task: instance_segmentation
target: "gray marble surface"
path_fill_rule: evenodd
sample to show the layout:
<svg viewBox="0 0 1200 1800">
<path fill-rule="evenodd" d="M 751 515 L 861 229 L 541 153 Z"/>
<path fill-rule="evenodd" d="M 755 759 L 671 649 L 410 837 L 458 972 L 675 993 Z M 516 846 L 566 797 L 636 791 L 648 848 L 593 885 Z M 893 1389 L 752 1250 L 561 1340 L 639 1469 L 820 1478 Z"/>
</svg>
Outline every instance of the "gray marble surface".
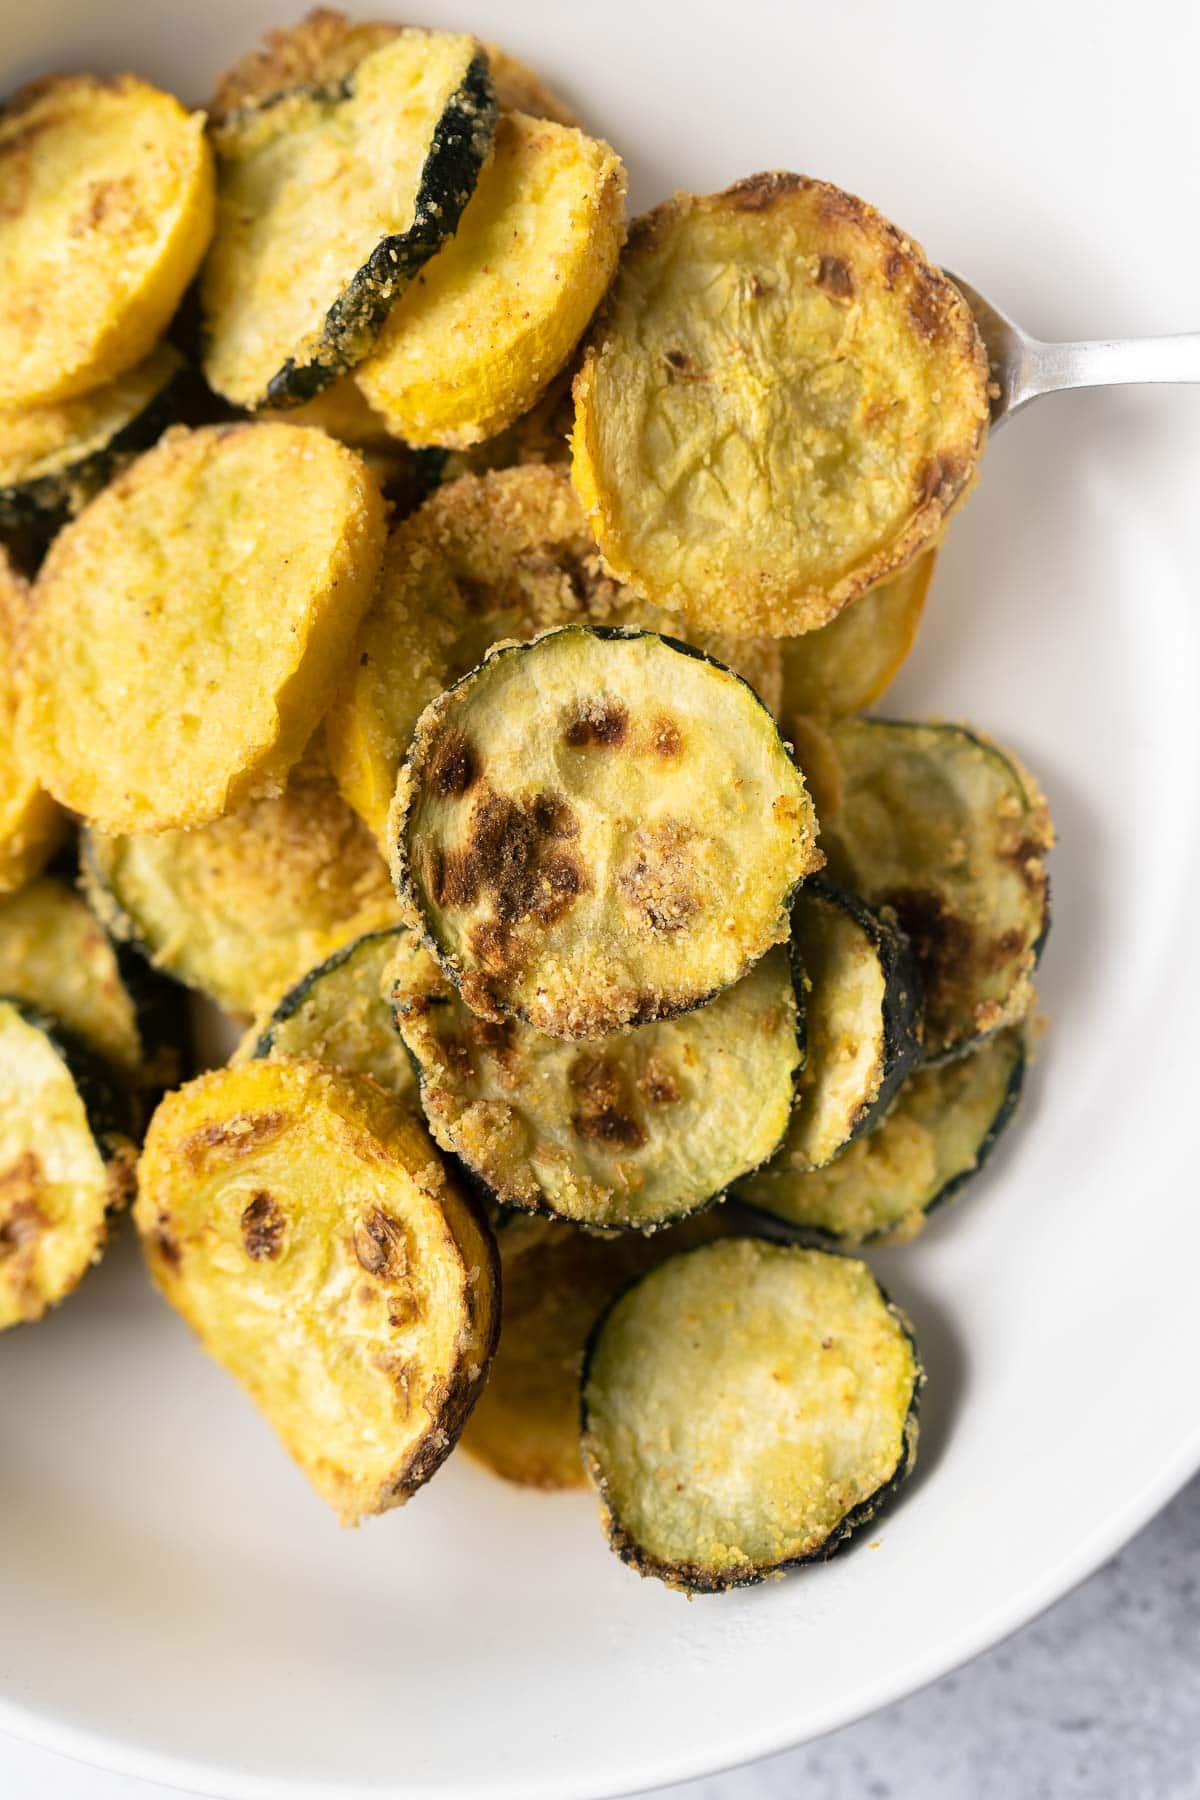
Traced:
<svg viewBox="0 0 1200 1800">
<path fill-rule="evenodd" d="M 664 1790 L 665 1800 L 1200 1800 L 1200 1477 L 1112 1563 L 1016 1637 L 919 1694 L 798 1752 L 703 1781 Z M 87 1769 L 0 1738 L 0 1798 L 16 1800 L 167 1800 L 168 1790 Z"/>
</svg>

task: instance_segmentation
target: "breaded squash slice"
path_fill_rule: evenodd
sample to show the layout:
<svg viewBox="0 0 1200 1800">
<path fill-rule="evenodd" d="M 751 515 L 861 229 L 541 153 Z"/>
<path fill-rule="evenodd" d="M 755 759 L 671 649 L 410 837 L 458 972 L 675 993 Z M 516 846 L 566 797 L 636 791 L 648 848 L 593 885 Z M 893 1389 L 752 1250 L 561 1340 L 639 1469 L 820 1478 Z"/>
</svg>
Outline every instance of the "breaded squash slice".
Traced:
<svg viewBox="0 0 1200 1800">
<path fill-rule="evenodd" d="M 825 627 L 781 642 L 783 684 L 782 715 L 786 721 L 798 716 L 828 718 L 848 716 L 870 708 L 892 682 L 914 645 L 938 553 L 931 549 L 898 574 L 849 605 Z"/>
<path fill-rule="evenodd" d="M 483 49 L 467 35 L 405 29 L 367 55 L 333 86 L 297 87 L 228 115 L 213 129 L 218 165 L 217 232 L 203 274 L 201 298 L 207 333 L 205 375 L 215 391 L 238 406 L 289 405 L 306 400 L 367 354 L 389 311 L 414 276 L 454 230 L 479 176 L 495 127 L 496 105 Z"/>
<path fill-rule="evenodd" d="M 912 946 L 921 980 L 924 1003 L 924 1055 L 930 1060 L 956 1055 L 990 1033 L 1024 1018 L 1034 1002 L 1033 974 L 1050 926 L 1049 887 L 1045 859 L 1055 839 L 1047 803 L 1036 781 L 1008 750 L 973 730 L 946 723 L 851 719 L 834 722 L 829 733 L 841 767 L 840 804 L 821 813 L 821 838 L 833 877 L 874 905 L 893 909 Z"/>
<path fill-rule="evenodd" d="M 532 466 L 461 478 L 438 490 L 390 536 L 380 588 L 361 630 L 356 653 L 326 722 L 326 743 L 342 791 L 387 850 L 387 817 L 401 761 L 423 708 L 468 671 L 500 640 L 529 637 L 550 626 L 572 622 L 643 626 L 670 635 L 690 635 L 708 652 L 743 675 L 772 710 L 778 705 L 781 686 L 779 648 L 773 639 L 732 639 L 687 627 L 606 577 L 567 475 L 559 468 Z"/>
<path fill-rule="evenodd" d="M 37 874 L 67 835 L 67 821 L 38 778 L 19 718 L 20 672 L 29 617 L 29 590 L 0 546 L 0 896 L 16 892 Z"/>
<path fill-rule="evenodd" d="M 615 1301 L 593 1332 L 582 1381 L 585 1466 L 599 1494 L 610 1546 L 634 1570 L 690 1592 L 713 1592 L 751 1584 L 800 1563 L 827 1558 L 873 1518 L 898 1489 L 915 1464 L 921 1367 L 907 1321 L 886 1298 L 866 1264 L 824 1251 L 734 1237 L 678 1254 L 640 1278 Z"/>
<path fill-rule="evenodd" d="M 380 490 L 357 455 L 320 432 L 273 422 L 173 431 L 131 466 L 56 538 L 39 575 L 27 644 L 24 721 L 34 768 L 54 796 L 108 833 L 159 831 L 215 820 L 257 790 L 280 785 L 311 735 L 337 683 L 377 577 L 386 530 Z"/>
<path fill-rule="evenodd" d="M 128 74 L 104 80 L 87 75 L 52 77 L 24 88 L 0 113 L 0 407 L 47 405 L 69 399 L 112 381 L 147 356 L 165 329 L 204 254 L 213 230 L 214 169 L 201 113 L 189 115 L 173 97 Z"/>
<path fill-rule="evenodd" d="M 975 479 L 988 423 L 987 360 L 971 311 L 949 279 L 928 265 L 920 248 L 864 203 L 822 182 L 777 172 L 752 177 L 713 197 L 675 196 L 633 226 L 611 297 L 575 385 L 573 476 L 601 550 L 614 574 L 659 603 L 714 629 L 792 635 L 823 626 L 853 599 L 902 568 L 933 543 Z"/>
<path fill-rule="evenodd" d="M 496 435 L 529 409 L 569 358 L 611 280 L 624 236 L 625 171 L 620 159 L 608 145 L 574 130 L 520 113 L 507 113 L 498 124 L 492 153 L 453 237 L 394 306 L 370 355 L 355 371 L 362 392 L 394 433 L 415 445 L 464 448 Z"/>
<path fill-rule="evenodd" d="M 0 531 L 14 532 L 31 526 L 50 535 L 68 518 L 75 515 L 134 455 L 149 448 L 176 419 L 192 382 L 175 347 L 163 342 L 144 361 L 101 388 L 69 400 L 37 406 L 0 408 Z"/>
<path fill-rule="evenodd" d="M 297 87 L 333 88 L 345 82 L 365 57 L 390 42 L 404 29 L 394 22 L 353 20 L 335 9 L 320 7 L 309 12 L 297 25 L 265 33 L 263 48 L 249 52 L 221 76 L 209 106 L 209 115 L 218 127 L 233 114 L 255 106 Z M 495 45 L 484 43 L 497 104 L 503 110 L 518 110 L 572 127 L 580 123 L 574 113 L 530 67 Z"/>
<path fill-rule="evenodd" d="M 307 1061 L 262 1061 L 207 1074 L 163 1100 L 151 1123 L 140 1164 L 136 1219 L 153 1279 L 217 1360 L 243 1385 L 315 1488 L 347 1524 L 403 1503 L 436 1471 L 453 1447 L 487 1370 L 500 1321 L 495 1245 L 467 1195 L 453 1182 L 419 1121 L 373 1082 Z"/>
<path fill-rule="evenodd" d="M 729 987 L 788 932 L 787 905 L 795 888 L 821 861 L 808 791 L 766 708 L 739 676 L 682 643 L 642 630 L 569 624 L 526 643 L 502 645 L 420 716 L 392 810 L 393 871 L 401 898 L 470 1008 L 495 1021 L 513 1014 L 551 1037 L 592 1039 L 689 1010 Z"/>
<path fill-rule="evenodd" d="M 744 977 L 705 1006 L 593 1044 L 563 1043 L 511 1018 L 498 1023 L 474 1015 L 412 932 L 402 938 L 391 964 L 397 1025 L 419 1071 L 421 1103 L 437 1143 L 456 1155 L 502 1205 L 553 1215 L 593 1227 L 650 1231 L 699 1210 L 777 1151 L 788 1125 L 804 1053 L 804 1024 L 787 947 L 777 945 Z"/>
<path fill-rule="evenodd" d="M 38 1319 L 75 1289 L 89 1267 L 100 1259 L 112 1213 L 128 1202 L 132 1190 L 134 1155 L 127 1135 L 127 1110 L 102 1064 L 52 1018 L 15 999 L 0 996 L 0 1330 Z"/>
<path fill-rule="evenodd" d="M 738 1199 L 805 1233 L 850 1246 L 879 1241 L 906 1243 L 922 1230 L 932 1210 L 957 1195 L 983 1166 L 1018 1108 L 1026 1066 L 1025 1027 L 1016 1025 L 999 1032 L 954 1061 L 921 1068 L 907 1078 L 883 1118 L 826 1167 L 811 1171 L 779 1161 L 738 1187 Z"/>
<path fill-rule="evenodd" d="M 396 924 L 400 914 L 386 867 L 374 843 L 318 761 L 308 758 L 294 771 L 283 793 L 254 798 L 220 819 L 190 831 L 108 836 L 96 831 L 85 832 L 82 856 L 85 887 L 92 905 L 117 939 L 135 945 L 153 964 L 238 1015 L 255 1015 L 272 1007 L 290 986 L 339 948 L 364 933 Z"/>
</svg>

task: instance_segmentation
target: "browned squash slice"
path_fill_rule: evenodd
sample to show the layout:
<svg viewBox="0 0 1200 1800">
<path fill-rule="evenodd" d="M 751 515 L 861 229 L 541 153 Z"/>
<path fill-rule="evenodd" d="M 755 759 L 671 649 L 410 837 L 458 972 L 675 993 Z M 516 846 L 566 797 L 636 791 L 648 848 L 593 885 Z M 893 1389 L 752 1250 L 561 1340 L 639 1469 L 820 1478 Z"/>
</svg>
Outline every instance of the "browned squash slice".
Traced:
<svg viewBox="0 0 1200 1800">
<path fill-rule="evenodd" d="M 0 547 L 0 896 L 14 892 L 35 876 L 67 834 L 66 820 L 39 780 L 19 722 L 19 672 L 29 611 L 29 590 Z"/>
</svg>

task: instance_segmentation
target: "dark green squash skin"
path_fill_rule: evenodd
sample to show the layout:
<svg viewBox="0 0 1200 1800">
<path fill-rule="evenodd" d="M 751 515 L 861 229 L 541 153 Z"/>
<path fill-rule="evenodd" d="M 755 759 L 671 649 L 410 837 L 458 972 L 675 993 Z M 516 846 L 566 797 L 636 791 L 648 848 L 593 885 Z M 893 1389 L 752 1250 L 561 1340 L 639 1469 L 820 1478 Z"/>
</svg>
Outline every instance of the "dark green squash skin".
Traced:
<svg viewBox="0 0 1200 1800">
<path fill-rule="evenodd" d="M 749 694 L 769 722 L 772 735 L 778 739 L 788 760 L 804 778 L 792 745 L 784 738 L 778 721 L 751 684 L 743 676 L 697 646 L 667 634 L 633 626 L 572 623 L 553 627 L 533 638 L 489 649 L 483 661 L 521 654 L 545 637 L 563 632 L 583 633 L 602 640 L 634 640 L 644 637 L 655 638 L 680 653 L 710 665 L 733 677 Z M 459 988 L 459 975 L 452 956 L 435 941 L 412 880 L 407 840 L 407 823 L 414 796 L 411 792 L 408 805 L 399 819 L 394 873 L 397 898 L 408 916 L 419 921 L 420 939 L 454 986 Z M 630 1026 L 665 1020 L 703 1007 L 725 990 L 718 986 L 693 999 L 629 1020 Z M 482 661 L 450 685 L 431 705 L 436 705 L 473 680 L 483 665 Z M 802 876 L 783 897 L 782 905 L 788 911 L 809 876 Z M 415 731 L 401 762 L 401 771 L 411 768 L 416 736 Z M 798 1014 L 803 1021 L 802 984 L 797 983 Z M 519 1019 L 523 1015 L 500 1002 L 500 1009 Z M 802 1025 L 797 1037 L 803 1054 L 805 1047 Z"/>
<path fill-rule="evenodd" d="M 702 1565 L 667 1562 L 643 1550 L 622 1525 L 610 1508 L 606 1486 L 586 1454 L 583 1462 L 601 1501 L 609 1546 L 622 1562 L 643 1577 L 654 1577 L 687 1595 L 714 1594 L 752 1586 L 804 1565 L 828 1561 L 845 1550 L 864 1527 L 874 1521 L 894 1501 L 916 1464 L 920 1399 L 926 1376 L 911 1323 L 876 1278 L 876 1285 L 887 1310 L 895 1318 L 911 1348 L 914 1361 L 914 1382 L 908 1410 L 903 1423 L 903 1447 L 897 1467 L 882 1485 L 841 1518 L 824 1542 L 811 1552 L 744 1570 L 715 1570 Z M 594 1323 L 585 1347 L 580 1376 L 580 1437 L 586 1441 L 590 1423 L 585 1396 L 597 1346 L 610 1314 L 628 1292 L 676 1258 L 668 1258 L 657 1268 L 632 1277 L 610 1300 Z M 771 1234 L 751 1226 L 739 1235 L 779 1242 Z M 696 1254 L 695 1248 L 678 1251 L 676 1257 Z"/>
<path fill-rule="evenodd" d="M 364 944 L 402 936 L 408 928 L 402 925 L 366 933 L 342 946 L 300 979 L 283 997 L 273 1011 L 254 1043 L 251 1059 L 256 1060 L 270 1057 L 274 1051 L 278 1027 L 292 1018 L 308 1000 L 314 988 L 326 977 L 344 965 Z M 396 1033 L 397 1044 L 408 1052 L 400 1036 Z"/>
<path fill-rule="evenodd" d="M 326 312 L 319 347 L 307 361 L 290 358 L 269 382 L 260 405 L 281 408 L 304 404 L 368 355 L 392 307 L 418 272 L 454 233 L 491 148 L 498 114 L 486 53 L 481 50 L 471 60 L 462 83 L 437 124 L 422 171 L 410 228 L 382 240 Z M 335 90 L 326 90 L 330 98 L 350 96 L 354 82 L 353 74 Z M 274 94 L 269 105 L 283 97 Z"/>
</svg>

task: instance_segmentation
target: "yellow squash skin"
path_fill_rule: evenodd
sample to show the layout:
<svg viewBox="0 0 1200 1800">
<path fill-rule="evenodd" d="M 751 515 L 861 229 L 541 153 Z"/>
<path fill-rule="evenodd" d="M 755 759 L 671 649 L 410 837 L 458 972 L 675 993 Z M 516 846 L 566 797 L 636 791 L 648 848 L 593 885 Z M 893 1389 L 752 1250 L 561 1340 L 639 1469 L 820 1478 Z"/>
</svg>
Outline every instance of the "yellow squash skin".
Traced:
<svg viewBox="0 0 1200 1800">
<path fill-rule="evenodd" d="M 202 114 L 187 114 L 178 101 L 130 74 L 104 80 L 89 76 L 56 76 L 24 88 L 0 113 L 0 187 L 6 198 L 0 217 L 0 406 L 47 404 L 68 399 L 112 380 L 147 355 L 165 328 L 207 248 L 214 225 L 214 171 Z"/>
<path fill-rule="evenodd" d="M 200 825 L 217 818 L 254 792 L 279 785 L 297 759 L 331 697 L 374 587 L 385 538 L 385 508 L 375 481 L 355 454 L 318 431 L 271 422 L 171 432 L 91 503 L 56 539 L 39 575 L 27 648 L 23 718 L 34 767 L 51 794 L 106 832 L 127 833 Z"/>
<path fill-rule="evenodd" d="M 721 665 L 651 632 L 567 625 L 522 644 L 503 645 L 420 716 L 392 810 L 393 873 L 403 901 L 469 1006 L 492 1020 L 514 1015 L 554 1038 L 596 1038 L 697 1007 L 734 982 L 788 932 L 787 901 L 803 877 L 820 865 L 813 810 L 802 775 L 779 738 L 771 715 L 743 681 Z"/>
<path fill-rule="evenodd" d="M 931 549 L 908 567 L 851 604 L 826 626 L 781 643 L 783 686 L 781 715 L 789 722 L 795 717 L 838 718 L 864 711 L 878 700 L 892 681 L 912 649 L 922 617 L 938 553 Z"/>
<path fill-rule="evenodd" d="M 19 721 L 20 670 L 29 609 L 29 590 L 0 547 L 0 896 L 14 893 L 35 876 L 66 836 L 67 822 L 38 779 Z"/>
<path fill-rule="evenodd" d="M 606 577 L 567 474 L 561 468 L 533 465 L 461 477 L 438 490 L 390 535 L 380 586 L 325 726 L 328 754 L 343 794 L 390 854 L 387 818 L 403 756 L 423 708 L 477 664 L 492 644 L 571 622 L 643 626 L 674 636 L 691 636 L 702 649 L 738 670 L 772 710 L 778 706 L 781 686 L 779 647 L 772 639 L 735 639 L 692 629 Z"/>
<path fill-rule="evenodd" d="M 256 797 L 218 820 L 192 830 L 118 836 L 88 833 L 84 851 L 84 873 L 91 904 L 117 937 L 133 937 L 158 966 L 237 1015 L 250 1016 L 272 1006 L 293 983 L 337 949 L 364 933 L 396 924 L 400 915 L 386 866 L 370 836 L 337 791 L 326 769 L 308 757 L 294 770 L 282 794 Z"/>
<path fill-rule="evenodd" d="M 624 234 L 625 172 L 611 147 L 577 131 L 520 113 L 508 113 L 500 120 L 490 157 L 452 239 L 424 269 L 393 308 L 371 355 L 355 371 L 362 392 L 395 434 L 418 446 L 469 447 L 505 429 L 528 409 L 570 356 L 612 278 Z"/>
<path fill-rule="evenodd" d="M 750 178 L 713 197 L 676 196 L 633 225 L 612 293 L 576 381 L 572 473 L 597 541 L 612 572 L 659 603 L 713 628 L 789 636 L 823 626 L 851 601 L 931 546 L 974 481 L 988 420 L 987 361 L 970 311 L 950 281 L 928 265 L 921 250 L 864 203 L 822 182 L 777 172 Z"/>
<path fill-rule="evenodd" d="M 369 1080 L 307 1061 L 258 1061 L 206 1075 L 163 1100 L 151 1123 L 140 1164 L 136 1220 L 153 1279 L 214 1356 L 245 1388 L 324 1500 L 349 1524 L 402 1503 L 434 1473 L 452 1449 L 485 1375 L 498 1328 L 498 1284 L 493 1240 L 411 1113 Z"/>
</svg>

